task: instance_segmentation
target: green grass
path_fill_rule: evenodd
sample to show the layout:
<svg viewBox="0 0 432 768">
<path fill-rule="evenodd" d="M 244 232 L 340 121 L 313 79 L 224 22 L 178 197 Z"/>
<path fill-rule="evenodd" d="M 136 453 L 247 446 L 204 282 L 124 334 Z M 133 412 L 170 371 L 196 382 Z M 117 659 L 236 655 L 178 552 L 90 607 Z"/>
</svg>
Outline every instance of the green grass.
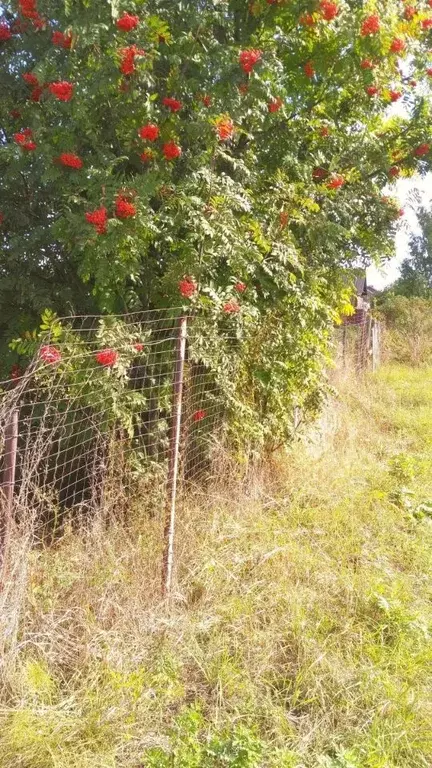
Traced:
<svg viewBox="0 0 432 768">
<path fill-rule="evenodd" d="M 363 382 L 342 383 L 328 421 L 337 427 L 327 434 L 325 445 L 298 444 L 268 465 L 247 489 L 217 490 L 195 497 L 179 514 L 175 600 L 169 611 L 159 598 L 160 520 L 135 517 L 127 527 L 68 532 L 55 547 L 28 554 L 3 612 L 4 638 L 3 688 L 0 703 L 0 768 L 219 768 L 430 768 L 432 761 L 432 553 L 432 371 L 392 366 Z"/>
</svg>

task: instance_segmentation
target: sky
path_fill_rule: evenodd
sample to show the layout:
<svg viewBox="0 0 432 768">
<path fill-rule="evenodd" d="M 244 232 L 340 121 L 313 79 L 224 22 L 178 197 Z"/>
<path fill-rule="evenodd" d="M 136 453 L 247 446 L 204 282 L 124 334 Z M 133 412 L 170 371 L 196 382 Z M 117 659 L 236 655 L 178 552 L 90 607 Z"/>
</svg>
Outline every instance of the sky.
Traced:
<svg viewBox="0 0 432 768">
<path fill-rule="evenodd" d="M 405 210 L 404 220 L 396 235 L 396 256 L 386 264 L 384 268 L 369 267 L 367 271 L 368 284 L 376 288 L 381 289 L 395 281 L 399 274 L 399 266 L 401 262 L 408 254 L 408 241 L 410 233 L 418 233 L 419 229 L 415 211 L 419 204 L 429 207 L 432 202 L 432 174 L 428 173 L 424 178 L 416 177 L 408 179 L 398 179 L 396 184 L 391 189 L 392 194 L 399 199 L 401 206 Z"/>
<path fill-rule="evenodd" d="M 396 184 L 392 184 L 390 188 L 383 192 L 397 198 L 405 212 L 404 216 L 395 238 L 396 256 L 388 262 L 384 268 L 369 267 L 367 271 L 367 283 L 379 290 L 394 282 L 399 276 L 399 265 L 408 254 L 408 242 L 410 234 L 420 232 L 415 211 L 419 206 L 430 207 L 432 202 L 432 173 L 428 173 L 424 178 L 417 177 L 397 179 Z M 391 105 L 387 111 L 388 117 L 397 116 L 404 118 L 409 117 L 404 99 Z M 412 63 L 412 56 L 404 60 L 399 59 L 399 65 L 405 77 L 410 77 Z"/>
</svg>

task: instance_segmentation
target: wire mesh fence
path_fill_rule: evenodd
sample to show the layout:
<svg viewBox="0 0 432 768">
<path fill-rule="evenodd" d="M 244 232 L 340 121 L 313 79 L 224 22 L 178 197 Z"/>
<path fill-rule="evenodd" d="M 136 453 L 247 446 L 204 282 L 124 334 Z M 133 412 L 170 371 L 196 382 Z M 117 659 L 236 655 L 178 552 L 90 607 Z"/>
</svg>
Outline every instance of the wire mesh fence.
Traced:
<svg viewBox="0 0 432 768">
<path fill-rule="evenodd" d="M 380 323 L 366 312 L 356 314 L 349 318 L 335 330 L 335 364 L 337 369 L 357 374 L 367 370 L 376 371 L 380 364 L 381 330 Z"/>
<path fill-rule="evenodd" d="M 212 455 L 223 427 L 226 398 L 220 383 L 220 370 L 226 378 L 232 373 L 235 359 L 233 352 L 240 345 L 235 333 L 227 326 L 217 340 L 202 330 L 200 318 L 185 316 L 180 309 L 168 309 L 117 317 L 84 317 L 55 321 L 46 333 L 26 371 L 0 385 L 0 464 L 2 520 L 2 550 L 6 550 L 11 524 L 17 524 L 31 532 L 33 542 L 42 541 L 46 535 L 55 536 L 66 518 L 77 520 L 97 513 L 107 519 L 122 516 L 137 502 L 151 514 L 167 503 L 167 536 L 172 535 L 173 523 L 172 517 L 179 477 L 190 484 L 212 465 Z"/>
<path fill-rule="evenodd" d="M 123 518 L 137 504 L 151 515 L 165 508 L 164 584 L 169 588 L 172 566 L 176 500 L 179 487 L 196 484 L 212 467 L 223 440 L 229 394 L 226 383 L 235 380 L 237 361 L 242 357 L 242 342 L 233 323 L 218 328 L 199 316 L 187 316 L 178 308 L 115 316 L 76 317 L 50 323 L 42 341 L 38 341 L 30 365 L 0 386 L 1 555 L 6 560 L 11 529 L 17 525 L 33 544 L 57 536 L 66 520 L 79 521 L 99 514 L 105 520 Z M 366 316 L 339 328 L 335 335 L 337 364 L 359 371 L 375 360 L 378 343 L 377 326 Z"/>
</svg>

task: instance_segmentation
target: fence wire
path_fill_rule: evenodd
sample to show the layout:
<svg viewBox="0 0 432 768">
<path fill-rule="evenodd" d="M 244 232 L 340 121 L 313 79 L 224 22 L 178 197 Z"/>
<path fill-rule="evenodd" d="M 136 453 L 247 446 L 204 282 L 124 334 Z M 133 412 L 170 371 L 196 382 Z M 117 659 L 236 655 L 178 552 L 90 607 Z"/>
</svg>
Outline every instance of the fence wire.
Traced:
<svg viewBox="0 0 432 768">
<path fill-rule="evenodd" d="M 122 516 L 136 503 L 153 515 L 165 498 L 172 437 L 171 432 L 175 394 L 174 377 L 177 363 L 181 309 L 154 311 L 119 317 L 76 317 L 56 322 L 39 345 L 32 361 L 25 372 L 0 385 L 0 475 L 3 479 L 3 508 L 6 503 L 11 478 L 6 477 L 10 460 L 8 439 L 12 415 L 17 414 L 17 443 L 14 485 L 14 518 L 33 528 L 36 539 L 57 527 L 72 509 L 75 519 L 101 510 L 105 516 Z M 234 332 L 227 326 L 219 337 L 220 359 L 203 344 L 198 318 L 187 317 L 188 345 L 182 384 L 182 408 L 180 438 L 180 475 L 183 480 L 192 483 L 211 466 L 212 458 L 223 423 L 226 398 L 218 380 L 217 369 L 233 360 L 230 352 L 239 344 Z"/>
<path fill-rule="evenodd" d="M 355 314 L 345 319 L 342 325 L 335 329 L 335 365 L 338 370 L 359 374 L 364 371 L 369 370 L 375 371 L 379 367 L 380 361 L 380 338 L 381 330 L 380 323 L 373 318 L 368 312 Z"/>
<path fill-rule="evenodd" d="M 66 520 L 79 521 L 99 515 L 106 520 L 123 518 L 135 508 L 154 516 L 169 503 L 173 466 L 173 451 L 177 451 L 176 475 L 183 487 L 194 484 L 213 471 L 223 440 L 229 394 L 226 384 L 235 380 L 236 363 L 244 353 L 234 324 L 227 317 L 220 323 L 205 323 L 202 317 L 185 316 L 180 308 L 113 316 L 76 317 L 53 321 L 42 340 L 36 341 L 33 358 L 25 371 L 0 384 L 0 469 L 1 552 L 13 525 L 25 532 L 33 544 L 60 533 Z M 336 366 L 358 372 L 370 366 L 376 357 L 377 327 L 366 314 L 351 318 L 335 332 Z M 187 344 L 179 391 L 176 382 L 181 351 L 180 332 L 182 321 L 187 327 Z M 179 433 L 173 432 L 180 406 Z M 293 423 L 299 418 L 294 412 Z"/>
</svg>

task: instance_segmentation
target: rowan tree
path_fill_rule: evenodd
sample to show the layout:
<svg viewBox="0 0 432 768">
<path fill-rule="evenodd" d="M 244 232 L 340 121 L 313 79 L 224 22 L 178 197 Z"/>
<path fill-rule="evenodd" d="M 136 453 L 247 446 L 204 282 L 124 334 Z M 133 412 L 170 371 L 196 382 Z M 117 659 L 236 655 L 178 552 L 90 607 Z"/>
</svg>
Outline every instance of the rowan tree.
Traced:
<svg viewBox="0 0 432 768">
<path fill-rule="evenodd" d="M 347 276 L 353 267 L 392 255 L 395 228 L 404 220 L 396 200 L 381 190 L 400 175 L 425 174 L 431 163 L 432 6 L 423 0 L 412 6 L 398 0 L 359 2 L 352 0 L 149 0 L 145 1 L 23 0 L 3 4 L 0 32 L 0 61 L 2 82 L 0 152 L 1 271 L 0 302 L 4 339 L 28 327 L 44 306 L 60 312 L 116 312 L 182 304 L 254 329 L 251 337 L 267 339 L 248 373 L 268 395 L 269 379 L 289 380 L 288 388 L 309 391 L 329 331 L 346 296 Z M 406 107 L 392 113 L 392 103 Z"/>
</svg>

